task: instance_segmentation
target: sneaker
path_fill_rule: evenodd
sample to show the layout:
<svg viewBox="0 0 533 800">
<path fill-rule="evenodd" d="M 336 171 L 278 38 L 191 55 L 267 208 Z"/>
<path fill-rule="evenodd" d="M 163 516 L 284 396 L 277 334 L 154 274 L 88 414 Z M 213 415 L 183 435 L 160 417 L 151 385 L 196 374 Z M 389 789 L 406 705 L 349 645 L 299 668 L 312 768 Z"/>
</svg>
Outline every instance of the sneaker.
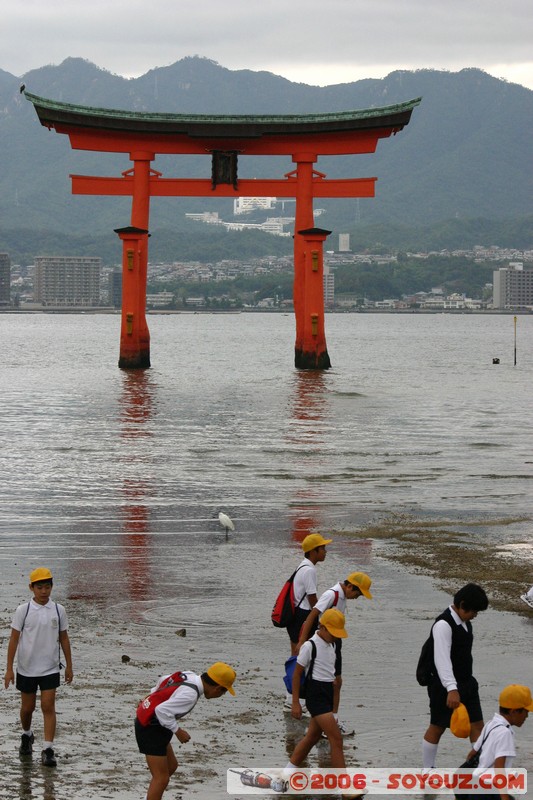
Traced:
<svg viewBox="0 0 533 800">
<path fill-rule="evenodd" d="M 21 736 L 21 743 L 19 749 L 19 755 L 21 756 L 32 755 L 32 747 L 34 740 L 34 734 L 32 733 L 28 735 L 23 733 Z"/>
<path fill-rule="evenodd" d="M 353 736 L 355 734 L 355 730 L 351 728 L 342 722 L 338 720 L 338 726 L 342 736 L 345 737 Z"/>
<path fill-rule="evenodd" d="M 52 748 L 47 748 L 41 752 L 41 760 L 43 765 L 49 767 L 53 767 L 57 766 L 57 762 L 55 758 L 54 751 Z"/>
<path fill-rule="evenodd" d="M 521 601 L 522 600 L 528 605 L 532 608 L 533 608 L 533 597 L 531 597 L 527 594 L 522 594 L 520 597 Z"/>
</svg>

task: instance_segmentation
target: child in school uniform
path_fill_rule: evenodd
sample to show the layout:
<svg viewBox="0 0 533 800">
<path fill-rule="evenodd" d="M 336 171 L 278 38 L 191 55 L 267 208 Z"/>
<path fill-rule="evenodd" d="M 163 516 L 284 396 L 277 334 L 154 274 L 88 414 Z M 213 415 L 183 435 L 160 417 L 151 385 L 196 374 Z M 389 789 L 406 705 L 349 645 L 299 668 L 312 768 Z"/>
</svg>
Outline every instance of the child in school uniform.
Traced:
<svg viewBox="0 0 533 800">
<path fill-rule="evenodd" d="M 49 569 L 40 566 L 31 572 L 29 587 L 33 595 L 30 601 L 18 606 L 14 614 L 7 651 L 7 666 L 4 679 L 5 688 L 16 681 L 16 687 L 21 693 L 20 717 L 22 730 L 19 754 L 23 757 L 31 757 L 35 737 L 32 729 L 32 719 L 36 704 L 36 695 L 39 688 L 44 730 L 44 741 L 41 756 L 42 766 L 55 767 L 57 763 L 53 747 L 56 725 L 56 689 L 60 686 L 61 650 L 65 661 L 65 683 L 70 684 L 73 678 L 71 647 L 67 630 L 68 626 L 66 611 L 62 605 L 51 600 L 53 577 Z M 16 678 L 14 667 L 15 656 L 17 661 Z"/>
<path fill-rule="evenodd" d="M 322 594 L 311 611 L 301 628 L 299 641 L 296 650 L 298 654 L 302 645 L 312 634 L 316 627 L 320 615 L 330 608 L 336 608 L 343 613 L 345 613 L 347 601 L 363 596 L 368 599 L 373 599 L 370 590 L 372 582 L 369 576 L 361 572 L 352 572 L 344 581 L 340 581 Z M 338 715 L 342 682 L 342 639 L 338 637 L 335 641 L 336 655 L 333 713 L 343 736 L 350 736 L 355 733 L 354 729 L 340 721 Z"/>
<path fill-rule="evenodd" d="M 335 641 L 347 637 L 344 614 L 336 608 L 330 608 L 321 615 L 317 632 L 301 646 L 295 667 L 292 684 L 292 716 L 297 719 L 301 719 L 302 713 L 299 699 L 302 677 L 306 672 L 305 683 L 306 706 L 311 716 L 311 721 L 304 737 L 297 745 L 291 756 L 286 768 L 287 774 L 301 765 L 310 751 L 318 742 L 324 733 L 329 741 L 331 749 L 331 768 L 345 768 L 342 734 L 333 713 L 336 652 Z"/>
<path fill-rule="evenodd" d="M 187 731 L 179 726 L 178 721 L 192 710 L 202 695 L 207 699 L 218 698 L 228 692 L 235 696 L 233 685 L 236 675 L 234 669 L 222 662 L 216 662 L 200 676 L 191 671 L 162 676 L 146 698 L 139 704 L 135 721 L 135 733 L 139 751 L 144 754 L 152 777 L 145 800 L 160 800 L 169 782 L 171 775 L 177 770 L 178 764 L 171 743 L 174 734 L 180 743 L 187 743 L 191 738 Z"/>
</svg>

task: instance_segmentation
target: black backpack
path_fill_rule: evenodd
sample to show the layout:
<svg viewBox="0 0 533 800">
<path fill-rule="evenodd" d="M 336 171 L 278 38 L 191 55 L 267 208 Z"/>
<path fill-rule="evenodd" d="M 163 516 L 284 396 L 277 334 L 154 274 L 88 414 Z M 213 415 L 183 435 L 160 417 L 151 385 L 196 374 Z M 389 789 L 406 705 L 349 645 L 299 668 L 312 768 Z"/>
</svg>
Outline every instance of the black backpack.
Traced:
<svg viewBox="0 0 533 800">
<path fill-rule="evenodd" d="M 434 662 L 434 642 L 432 633 L 434 624 L 443 618 L 452 627 L 452 622 L 447 618 L 446 611 L 435 620 L 432 626 L 430 635 L 422 646 L 416 670 L 416 679 L 420 686 L 428 686 L 433 678 L 438 674 Z"/>
<path fill-rule="evenodd" d="M 434 643 L 432 633 L 424 643 L 422 647 L 416 669 L 416 679 L 420 686 L 428 686 L 432 678 L 437 674 L 434 662 Z"/>
</svg>

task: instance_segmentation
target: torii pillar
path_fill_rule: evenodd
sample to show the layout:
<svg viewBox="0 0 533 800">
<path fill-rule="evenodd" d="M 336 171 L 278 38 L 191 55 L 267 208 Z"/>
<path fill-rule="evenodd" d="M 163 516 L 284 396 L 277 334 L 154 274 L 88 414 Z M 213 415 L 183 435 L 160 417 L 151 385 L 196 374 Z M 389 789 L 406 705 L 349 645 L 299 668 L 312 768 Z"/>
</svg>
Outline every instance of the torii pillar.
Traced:
<svg viewBox="0 0 533 800">
<path fill-rule="evenodd" d="M 313 228 L 298 231 L 295 240 L 295 253 L 296 251 L 296 240 L 300 239 L 298 250 L 302 251 L 303 273 L 300 277 L 303 290 L 302 305 L 297 316 L 300 322 L 301 336 L 295 350 L 295 367 L 303 369 L 329 369 L 331 364 L 327 349 L 325 334 L 324 313 L 323 256 L 323 244 L 331 231 L 313 227 Z"/>
<path fill-rule="evenodd" d="M 133 162 L 132 179 L 133 184 L 132 191 L 131 226 L 115 230 L 123 242 L 122 271 L 122 311 L 119 362 L 119 368 L 150 368 L 150 337 L 146 317 L 146 295 L 148 264 L 148 252 L 151 162 L 155 157 L 155 153 L 151 151 L 133 150 L 129 156 Z"/>
<path fill-rule="evenodd" d="M 122 304 L 119 367 L 124 369 L 145 368 L 150 367 L 150 338 L 146 318 L 146 295 L 148 239 L 148 230 L 130 226 L 115 230 L 122 241 L 123 248 L 122 263 Z"/>
</svg>

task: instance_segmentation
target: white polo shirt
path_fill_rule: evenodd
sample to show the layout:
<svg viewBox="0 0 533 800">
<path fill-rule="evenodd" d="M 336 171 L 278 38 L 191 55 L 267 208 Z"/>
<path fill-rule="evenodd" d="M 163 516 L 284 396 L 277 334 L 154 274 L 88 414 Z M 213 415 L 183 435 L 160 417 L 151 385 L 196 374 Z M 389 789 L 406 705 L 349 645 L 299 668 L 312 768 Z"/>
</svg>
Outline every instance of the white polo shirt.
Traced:
<svg viewBox="0 0 533 800">
<path fill-rule="evenodd" d="M 330 608 L 335 607 L 345 615 L 346 611 L 346 598 L 342 584 L 339 582 L 332 587 L 324 592 L 318 600 L 315 607 L 321 614 Z M 335 605 L 336 592 L 337 594 L 337 601 L 336 606 Z"/>
<path fill-rule="evenodd" d="M 60 657 L 59 632 L 68 629 L 68 623 L 65 608 L 51 600 L 45 605 L 41 605 L 32 600 L 21 605 L 15 611 L 11 626 L 14 630 L 21 631 L 16 656 L 16 669 L 18 673 L 27 677 L 38 677 L 59 672 Z"/>
<path fill-rule="evenodd" d="M 304 667 L 306 674 L 309 668 L 312 656 L 312 650 L 311 641 L 315 643 L 317 652 L 312 674 L 312 678 L 318 681 L 333 682 L 335 678 L 335 669 L 336 651 L 334 643 L 329 644 L 322 639 L 318 634 L 314 634 L 312 638 L 305 642 L 301 647 L 297 659 L 297 663 Z"/>
<path fill-rule="evenodd" d="M 179 726 L 177 721 L 190 712 L 196 704 L 200 696 L 204 694 L 204 689 L 200 676 L 190 671 L 185 671 L 186 681 L 198 687 L 198 693 L 193 687 L 182 685 L 178 686 L 171 696 L 165 701 L 156 706 L 155 713 L 158 720 L 161 725 L 175 732 Z M 167 680 L 170 675 L 166 675 L 161 677 L 156 686 L 151 689 L 151 693 L 157 690 L 163 682 Z"/>
<path fill-rule="evenodd" d="M 295 605 L 304 610 L 310 610 L 311 607 L 306 595 L 317 594 L 317 577 L 315 565 L 308 559 L 304 558 L 299 566 L 293 582 L 293 586 Z"/>
<path fill-rule="evenodd" d="M 480 735 L 472 747 L 477 751 L 481 746 L 481 751 L 479 765 L 474 774 L 479 774 L 493 766 L 495 759 L 501 757 L 505 757 L 504 768 L 511 768 L 516 754 L 514 742 L 514 732 L 509 722 L 502 716 L 496 712 L 493 717 L 484 727 Z"/>
</svg>

